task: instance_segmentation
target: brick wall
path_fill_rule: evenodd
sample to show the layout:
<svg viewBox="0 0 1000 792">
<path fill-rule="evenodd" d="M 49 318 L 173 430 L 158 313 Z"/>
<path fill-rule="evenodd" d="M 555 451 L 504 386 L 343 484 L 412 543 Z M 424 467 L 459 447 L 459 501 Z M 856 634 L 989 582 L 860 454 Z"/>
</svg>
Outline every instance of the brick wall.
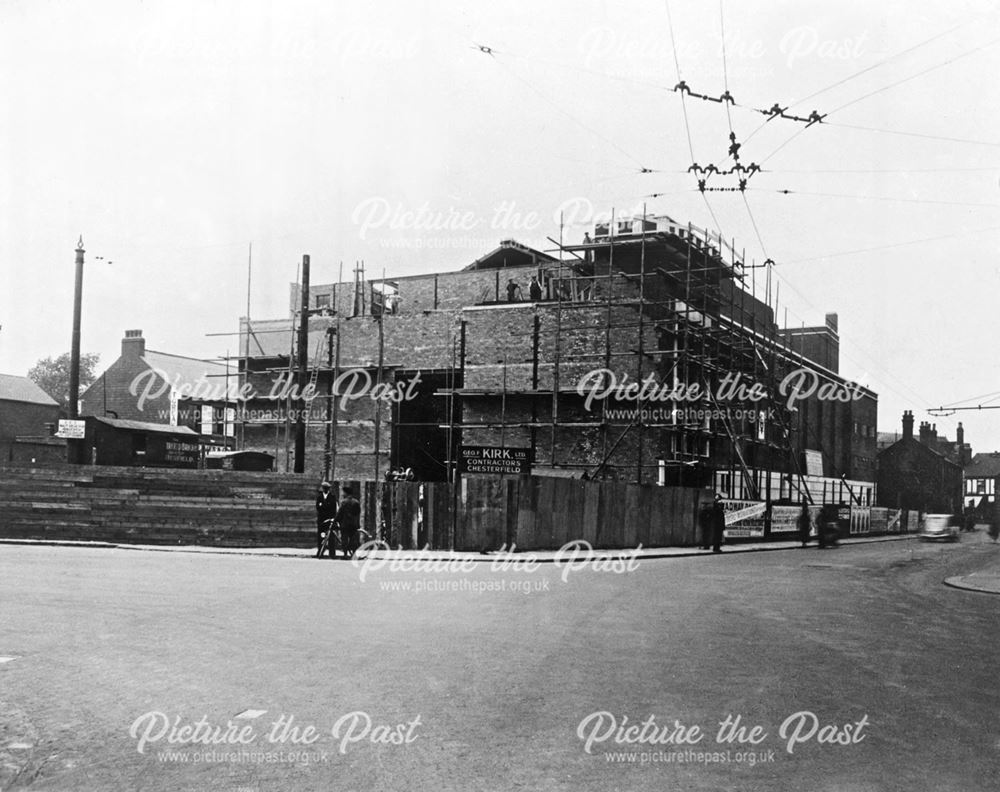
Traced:
<svg viewBox="0 0 1000 792">
<path fill-rule="evenodd" d="M 93 383 L 81 397 L 81 416 L 92 416 L 105 417 L 106 411 L 114 411 L 119 419 L 169 424 L 169 388 L 165 388 L 161 378 L 148 376 L 149 366 L 137 357 L 120 357 Z M 139 396 L 148 389 L 149 396 L 139 409 Z M 141 376 L 135 396 L 130 390 L 133 382 Z"/>
<path fill-rule="evenodd" d="M 57 405 L 44 405 L 0 399 L 0 462 L 12 460 L 14 440 L 17 436 L 40 435 L 48 434 L 46 424 L 54 424 L 58 422 L 60 410 Z"/>
</svg>

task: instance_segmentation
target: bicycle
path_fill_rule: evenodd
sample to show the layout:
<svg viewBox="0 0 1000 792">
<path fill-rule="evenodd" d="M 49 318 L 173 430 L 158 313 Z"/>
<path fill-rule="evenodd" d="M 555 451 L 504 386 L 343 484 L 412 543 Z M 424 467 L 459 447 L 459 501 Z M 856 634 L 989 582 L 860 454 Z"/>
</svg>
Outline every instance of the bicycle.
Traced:
<svg viewBox="0 0 1000 792">
<path fill-rule="evenodd" d="M 342 552 L 345 559 L 354 558 L 354 553 L 348 551 L 347 545 L 342 534 L 342 529 L 336 519 L 330 518 L 322 523 L 329 528 L 322 533 L 322 542 L 315 558 L 321 558 L 329 552 L 331 558 L 336 558 L 338 550 Z M 371 534 L 360 527 L 356 532 L 359 547 L 371 541 Z M 333 542 L 332 551 L 329 545 Z"/>
</svg>

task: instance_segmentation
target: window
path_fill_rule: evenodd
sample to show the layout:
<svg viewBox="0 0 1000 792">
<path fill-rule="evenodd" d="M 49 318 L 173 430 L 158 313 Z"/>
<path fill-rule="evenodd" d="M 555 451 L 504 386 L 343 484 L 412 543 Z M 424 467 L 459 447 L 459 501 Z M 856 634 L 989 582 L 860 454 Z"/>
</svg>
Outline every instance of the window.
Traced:
<svg viewBox="0 0 1000 792">
<path fill-rule="evenodd" d="M 316 303 L 316 308 L 319 309 L 329 308 L 331 306 L 331 302 L 332 294 L 317 294 L 315 299 Z"/>
<path fill-rule="evenodd" d="M 201 415 L 200 430 L 201 434 L 212 434 L 214 430 L 214 408 L 210 405 L 203 405 L 201 408 Z"/>
</svg>

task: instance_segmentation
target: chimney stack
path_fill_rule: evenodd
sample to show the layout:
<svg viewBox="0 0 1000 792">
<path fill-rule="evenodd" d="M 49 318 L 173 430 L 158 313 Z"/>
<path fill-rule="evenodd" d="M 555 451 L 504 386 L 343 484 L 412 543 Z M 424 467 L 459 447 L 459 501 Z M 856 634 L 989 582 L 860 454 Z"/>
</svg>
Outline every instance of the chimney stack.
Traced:
<svg viewBox="0 0 1000 792">
<path fill-rule="evenodd" d="M 904 410 L 902 421 L 903 431 L 903 437 L 904 439 L 913 437 L 913 428 L 914 420 L 912 412 L 908 410 Z"/>
<path fill-rule="evenodd" d="M 141 329 L 126 330 L 121 343 L 121 354 L 122 358 L 141 357 L 145 354 L 145 339 L 143 338 Z"/>
</svg>

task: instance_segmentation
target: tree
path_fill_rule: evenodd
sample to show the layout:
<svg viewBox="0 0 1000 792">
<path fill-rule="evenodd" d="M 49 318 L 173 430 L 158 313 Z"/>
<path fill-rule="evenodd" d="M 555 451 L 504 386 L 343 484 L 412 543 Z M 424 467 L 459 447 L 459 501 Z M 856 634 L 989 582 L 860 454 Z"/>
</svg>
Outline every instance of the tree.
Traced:
<svg viewBox="0 0 1000 792">
<path fill-rule="evenodd" d="M 68 408 L 71 353 L 65 353 L 54 359 L 50 357 L 39 360 L 26 376 L 57 401 L 65 414 Z M 95 372 L 99 359 L 99 353 L 81 354 L 80 361 L 79 383 L 81 392 L 96 380 Z"/>
</svg>

